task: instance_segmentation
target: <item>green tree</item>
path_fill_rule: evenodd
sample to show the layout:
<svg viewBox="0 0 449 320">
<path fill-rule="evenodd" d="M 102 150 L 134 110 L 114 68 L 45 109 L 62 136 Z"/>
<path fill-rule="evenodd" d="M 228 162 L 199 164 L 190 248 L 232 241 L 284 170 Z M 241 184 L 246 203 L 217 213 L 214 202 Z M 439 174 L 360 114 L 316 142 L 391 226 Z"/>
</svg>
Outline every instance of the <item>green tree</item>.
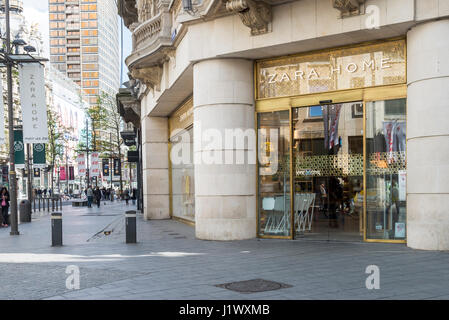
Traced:
<svg viewBox="0 0 449 320">
<path fill-rule="evenodd" d="M 49 163 L 49 170 L 51 170 L 51 189 L 54 190 L 54 186 L 53 182 L 54 178 L 54 168 L 59 165 L 63 158 L 65 140 L 64 135 L 65 129 L 61 123 L 61 118 L 59 114 L 51 109 L 48 105 L 47 107 L 47 114 L 48 136 L 49 140 L 48 141 L 46 151 L 46 157 Z"/>
</svg>

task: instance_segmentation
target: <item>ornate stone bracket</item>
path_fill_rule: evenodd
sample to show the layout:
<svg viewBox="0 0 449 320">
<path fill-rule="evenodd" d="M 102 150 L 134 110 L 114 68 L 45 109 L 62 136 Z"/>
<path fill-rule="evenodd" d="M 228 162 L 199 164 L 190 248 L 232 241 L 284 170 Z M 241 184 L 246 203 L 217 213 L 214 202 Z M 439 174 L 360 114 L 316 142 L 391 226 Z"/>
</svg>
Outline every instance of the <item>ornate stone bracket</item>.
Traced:
<svg viewBox="0 0 449 320">
<path fill-rule="evenodd" d="M 341 13 L 341 18 L 361 14 L 363 6 L 364 6 L 365 0 L 332 0 L 333 6 L 334 8 L 339 10 Z"/>
<path fill-rule="evenodd" d="M 146 86 L 150 87 L 157 91 L 160 91 L 160 84 L 162 76 L 163 70 L 162 66 L 160 65 L 156 65 L 154 66 L 137 69 L 132 69 L 131 74 L 131 75 L 134 79 L 138 79 L 143 82 Z"/>
<path fill-rule="evenodd" d="M 235 12 L 238 13 L 244 25 L 251 29 L 251 35 L 257 35 L 266 33 L 270 31 L 270 25 L 272 18 L 271 10 L 271 6 L 265 2 L 252 0 L 228 0 L 226 3 L 226 9 L 231 12 Z"/>
<path fill-rule="evenodd" d="M 133 24 L 137 23 L 138 19 L 138 12 L 136 8 L 136 0 L 119 0 L 117 4 L 118 6 L 118 11 L 119 15 L 123 18 L 125 26 L 128 28 Z"/>
</svg>

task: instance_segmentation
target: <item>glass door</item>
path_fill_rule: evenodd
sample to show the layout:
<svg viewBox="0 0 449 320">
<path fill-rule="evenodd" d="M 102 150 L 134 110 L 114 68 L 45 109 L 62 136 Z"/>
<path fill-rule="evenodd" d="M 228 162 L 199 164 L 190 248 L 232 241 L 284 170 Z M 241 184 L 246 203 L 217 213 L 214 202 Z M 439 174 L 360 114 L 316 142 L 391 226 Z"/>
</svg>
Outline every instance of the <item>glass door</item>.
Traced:
<svg viewBox="0 0 449 320">
<path fill-rule="evenodd" d="M 334 240 L 361 241 L 363 234 L 363 102 L 352 102 L 350 103 L 322 105 L 294 108 L 292 112 L 292 127 L 293 181 L 293 228 L 295 237 L 320 240 Z"/>
<path fill-rule="evenodd" d="M 291 238 L 291 226 L 290 169 L 290 110 L 279 111 L 262 113 L 258 113 L 258 157 L 259 161 L 258 170 L 258 235 L 264 237 Z"/>
</svg>

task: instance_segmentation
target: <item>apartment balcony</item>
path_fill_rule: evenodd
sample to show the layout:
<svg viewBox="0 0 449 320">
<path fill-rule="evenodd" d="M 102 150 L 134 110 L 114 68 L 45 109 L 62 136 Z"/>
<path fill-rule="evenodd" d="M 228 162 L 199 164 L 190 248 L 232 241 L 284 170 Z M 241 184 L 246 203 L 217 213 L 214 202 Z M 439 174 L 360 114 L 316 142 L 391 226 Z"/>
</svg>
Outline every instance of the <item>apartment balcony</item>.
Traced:
<svg viewBox="0 0 449 320">
<path fill-rule="evenodd" d="M 76 30 L 80 29 L 80 24 L 78 23 L 67 23 L 66 25 L 66 29 L 69 30 Z"/>
<path fill-rule="evenodd" d="M 80 42 L 79 41 L 75 43 L 67 43 L 66 46 L 69 47 L 78 47 L 79 49 L 80 45 Z"/>
<path fill-rule="evenodd" d="M 161 1 L 161 5 L 159 8 L 159 12 L 154 16 L 142 22 L 132 29 L 133 49 L 131 55 L 126 58 L 126 63 L 130 69 L 147 67 L 159 64 L 166 58 L 167 50 L 171 50 L 173 47 L 173 42 L 171 36 L 172 18 L 168 8 L 170 4 Z M 138 18 L 142 20 L 146 16 L 140 17 Z"/>
</svg>

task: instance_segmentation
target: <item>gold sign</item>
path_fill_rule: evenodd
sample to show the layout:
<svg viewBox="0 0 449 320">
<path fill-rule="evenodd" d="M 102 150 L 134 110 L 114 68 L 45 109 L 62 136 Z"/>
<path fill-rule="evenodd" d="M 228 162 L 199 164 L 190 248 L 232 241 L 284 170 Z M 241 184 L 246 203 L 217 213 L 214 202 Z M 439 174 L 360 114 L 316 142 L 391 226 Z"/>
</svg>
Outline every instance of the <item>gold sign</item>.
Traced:
<svg viewBox="0 0 449 320">
<path fill-rule="evenodd" d="M 170 133 L 170 137 L 179 133 L 179 130 L 185 129 L 193 124 L 193 97 L 191 97 L 186 101 L 175 111 L 170 115 L 169 119 Z"/>
<path fill-rule="evenodd" d="M 264 60 L 256 62 L 257 99 L 292 96 L 331 91 L 406 83 L 406 53 L 405 40 L 398 40 L 349 48 L 337 49 L 316 53 L 300 55 L 268 60 Z"/>
</svg>

